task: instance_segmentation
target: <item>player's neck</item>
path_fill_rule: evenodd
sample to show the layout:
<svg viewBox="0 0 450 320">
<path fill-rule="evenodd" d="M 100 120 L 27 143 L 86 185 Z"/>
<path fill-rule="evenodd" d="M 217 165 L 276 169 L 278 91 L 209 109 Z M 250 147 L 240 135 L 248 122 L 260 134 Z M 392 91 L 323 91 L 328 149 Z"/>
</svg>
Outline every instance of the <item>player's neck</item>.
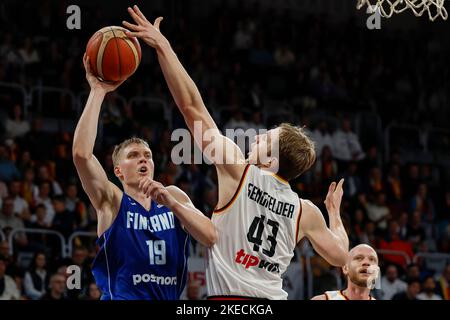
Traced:
<svg viewBox="0 0 450 320">
<path fill-rule="evenodd" d="M 343 293 L 351 300 L 370 300 L 370 289 L 366 287 L 361 287 L 354 284 L 350 282 L 347 288 L 348 289 L 343 290 Z"/>
<path fill-rule="evenodd" d="M 124 185 L 124 192 L 131 197 L 147 210 L 150 210 L 151 204 L 151 198 L 147 198 L 142 192 L 142 191 L 138 189 L 131 186 Z"/>
</svg>

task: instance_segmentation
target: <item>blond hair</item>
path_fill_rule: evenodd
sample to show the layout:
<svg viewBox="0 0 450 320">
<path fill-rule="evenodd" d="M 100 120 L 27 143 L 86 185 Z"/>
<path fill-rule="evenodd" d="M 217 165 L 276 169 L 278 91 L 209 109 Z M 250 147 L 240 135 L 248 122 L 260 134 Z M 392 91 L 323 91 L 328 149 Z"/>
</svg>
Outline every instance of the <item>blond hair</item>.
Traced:
<svg viewBox="0 0 450 320">
<path fill-rule="evenodd" d="M 278 127 L 280 128 L 279 139 L 279 165 L 278 174 L 287 180 L 291 180 L 297 177 L 309 169 L 314 163 L 316 159 L 316 155 L 313 141 L 308 137 L 302 128 L 287 123 L 283 123 Z"/>
<path fill-rule="evenodd" d="M 140 138 L 134 137 L 131 138 L 126 140 L 115 146 L 114 149 L 112 156 L 113 164 L 114 166 L 118 165 L 120 156 L 121 151 L 124 149 L 128 146 L 132 144 L 141 144 L 149 148 L 150 148 L 148 143 L 144 140 Z"/>
</svg>

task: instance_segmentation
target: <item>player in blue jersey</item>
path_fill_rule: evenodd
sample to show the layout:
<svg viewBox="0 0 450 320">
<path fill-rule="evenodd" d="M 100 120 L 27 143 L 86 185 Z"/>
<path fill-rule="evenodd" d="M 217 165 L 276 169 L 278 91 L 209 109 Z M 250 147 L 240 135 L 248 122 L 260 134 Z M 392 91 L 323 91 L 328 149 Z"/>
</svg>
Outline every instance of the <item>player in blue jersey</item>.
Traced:
<svg viewBox="0 0 450 320">
<path fill-rule="evenodd" d="M 121 83 L 111 84 L 100 81 L 92 73 L 89 67 L 89 59 L 85 56 L 83 60 L 86 71 L 86 77 L 91 89 L 88 100 L 75 130 L 73 146 L 73 159 L 84 189 L 97 212 L 98 222 L 97 232 L 100 249 L 93 264 L 93 273 L 98 286 L 102 291 L 102 299 L 107 300 L 131 299 L 140 300 L 173 300 L 178 299 L 186 283 L 189 234 L 205 246 L 212 246 L 217 238 L 216 230 L 210 220 L 194 207 L 188 196 L 176 186 L 165 186 L 153 180 L 154 165 L 150 148 L 145 141 L 137 138 L 129 139 L 116 146 L 113 155 L 114 173 L 122 183 L 123 191 L 107 179 L 106 173 L 99 162 L 93 154 L 101 105 L 106 94 L 116 89 Z"/>
</svg>

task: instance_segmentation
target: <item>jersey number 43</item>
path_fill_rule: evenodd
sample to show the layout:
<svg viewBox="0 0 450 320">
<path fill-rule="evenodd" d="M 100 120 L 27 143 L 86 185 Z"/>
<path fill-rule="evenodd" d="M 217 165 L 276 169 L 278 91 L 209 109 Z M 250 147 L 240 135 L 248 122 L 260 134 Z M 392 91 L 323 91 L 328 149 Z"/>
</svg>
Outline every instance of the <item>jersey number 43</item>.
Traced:
<svg viewBox="0 0 450 320">
<path fill-rule="evenodd" d="M 259 217 L 255 217 L 251 225 L 247 234 L 247 238 L 249 242 L 253 243 L 253 251 L 259 252 L 261 246 L 263 242 L 262 237 L 263 231 L 266 225 L 271 228 L 271 234 L 267 237 L 267 241 L 270 243 L 270 247 L 267 249 L 263 248 L 262 251 L 266 256 L 271 257 L 275 254 L 275 251 L 277 243 L 276 238 L 278 233 L 279 227 L 279 223 L 270 219 L 267 219 L 267 223 L 265 223 L 266 216 L 261 216 Z"/>
</svg>

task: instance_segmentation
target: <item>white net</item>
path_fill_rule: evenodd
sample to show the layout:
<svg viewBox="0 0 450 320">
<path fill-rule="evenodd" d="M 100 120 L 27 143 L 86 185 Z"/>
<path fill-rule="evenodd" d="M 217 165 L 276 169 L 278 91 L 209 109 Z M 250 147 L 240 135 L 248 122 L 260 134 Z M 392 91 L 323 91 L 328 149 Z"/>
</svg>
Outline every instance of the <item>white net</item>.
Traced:
<svg viewBox="0 0 450 320">
<path fill-rule="evenodd" d="M 357 8 L 360 9 L 366 5 L 379 11 L 382 17 L 389 18 L 394 14 L 400 13 L 404 11 L 409 9 L 413 11 L 416 16 L 421 16 L 427 11 L 430 20 L 433 21 L 439 17 L 442 17 L 443 20 L 447 20 L 448 16 L 447 10 L 445 9 L 444 4 L 445 0 L 358 0 Z"/>
</svg>

